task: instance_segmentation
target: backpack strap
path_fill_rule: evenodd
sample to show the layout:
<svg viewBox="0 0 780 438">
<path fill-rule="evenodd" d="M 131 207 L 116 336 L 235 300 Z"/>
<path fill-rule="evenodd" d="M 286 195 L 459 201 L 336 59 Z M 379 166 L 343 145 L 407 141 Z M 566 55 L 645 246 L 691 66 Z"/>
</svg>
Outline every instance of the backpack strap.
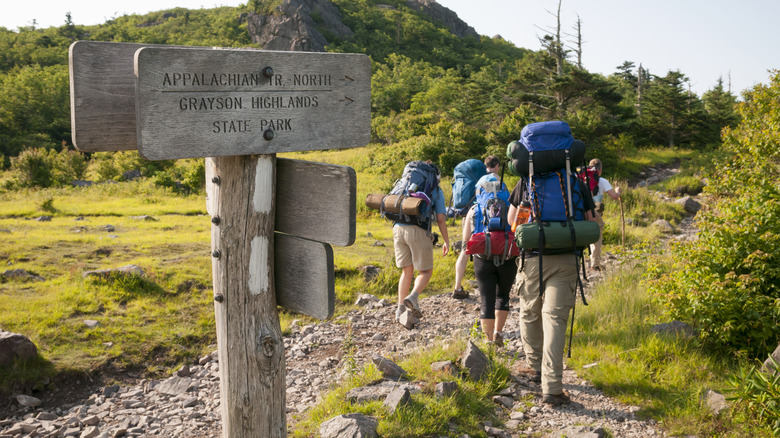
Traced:
<svg viewBox="0 0 780 438">
<path fill-rule="evenodd" d="M 500 264 L 499 264 L 495 266 L 499 266 L 505 262 L 508 258 L 508 256 L 510 252 L 510 245 L 509 232 L 505 231 L 504 232 L 504 238 L 505 238 L 503 255 L 502 255 Z"/>
<path fill-rule="evenodd" d="M 536 209 L 536 215 L 535 219 L 538 225 L 539 231 L 539 253 L 538 257 L 539 267 L 539 295 L 542 296 L 544 292 L 543 263 L 544 241 L 544 229 L 541 217 L 538 198 L 535 194 L 535 186 L 533 170 L 533 151 L 529 151 L 529 188 L 534 199 Z"/>
<path fill-rule="evenodd" d="M 566 200 L 568 207 L 568 223 L 571 235 L 572 249 L 576 257 L 576 233 L 574 227 L 575 214 L 572 195 L 572 178 L 570 156 L 570 152 L 567 148 L 565 151 L 566 163 L 566 173 L 565 177 L 566 181 L 565 183 L 566 187 Z"/>
</svg>

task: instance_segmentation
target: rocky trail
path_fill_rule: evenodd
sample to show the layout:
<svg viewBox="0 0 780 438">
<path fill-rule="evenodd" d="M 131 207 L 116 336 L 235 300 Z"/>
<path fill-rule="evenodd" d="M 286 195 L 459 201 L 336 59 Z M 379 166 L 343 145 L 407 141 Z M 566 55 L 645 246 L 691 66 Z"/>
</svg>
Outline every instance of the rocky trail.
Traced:
<svg viewBox="0 0 780 438">
<path fill-rule="evenodd" d="M 75 385 L 67 385 L 51 391 L 32 394 L 35 398 L 15 397 L 0 401 L 0 438 L 67 437 L 220 437 L 219 364 L 215 352 L 184 368 L 168 378 L 157 380 L 127 377 L 124 384 L 106 386 L 85 376 Z M 479 312 L 478 294 L 472 284 L 470 297 L 463 300 L 454 299 L 450 293 L 424 295 L 419 303 L 424 316 L 415 328 L 408 330 L 394 321 L 395 303 L 362 295 L 360 308 L 333 320 L 311 325 L 294 324 L 290 334 L 285 336 L 288 428 L 294 428 L 299 414 L 317 403 L 318 399 L 329 387 L 340 380 L 349 366 L 361 367 L 377 355 L 387 358 L 398 358 L 453 336 L 467 336 Z M 573 402 L 568 405 L 553 407 L 541 404 L 541 388 L 520 375 L 513 375 L 513 385 L 496 399 L 496 409 L 506 421 L 501 428 L 485 425 L 489 436 L 503 437 L 544 436 L 590 437 L 605 436 L 606 431 L 615 437 L 644 437 L 667 436 L 656 422 L 637 418 L 638 407 L 625 405 L 610 398 L 567 368 L 564 374 L 564 385 Z M 516 364 L 523 360 L 518 311 L 512 309 L 505 328 L 506 342 L 500 353 Z M 696 234 L 690 217 L 678 227 L 675 238 L 686 238 Z M 585 293 L 591 295 L 602 274 L 590 274 Z M 621 261 L 607 252 L 606 256 L 607 274 Z M 354 354 L 346 357 L 342 350 L 346 339 L 353 347 Z M 517 298 L 512 298 L 512 305 L 517 308 Z M 533 406 L 525 405 L 529 398 Z M 463 438 L 454 434 L 450 438 Z"/>
</svg>

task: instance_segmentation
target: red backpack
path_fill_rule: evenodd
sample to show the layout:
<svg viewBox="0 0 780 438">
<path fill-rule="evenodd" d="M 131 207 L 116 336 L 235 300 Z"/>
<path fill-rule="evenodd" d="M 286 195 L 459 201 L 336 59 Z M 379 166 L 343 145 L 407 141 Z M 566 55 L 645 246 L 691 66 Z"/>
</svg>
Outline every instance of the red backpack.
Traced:
<svg viewBox="0 0 780 438">
<path fill-rule="evenodd" d="M 590 189 L 593 196 L 597 195 L 599 190 L 598 185 L 599 180 L 599 176 L 598 172 L 595 167 L 589 166 L 583 169 L 580 169 L 579 176 L 580 179 L 587 184 Z"/>
</svg>

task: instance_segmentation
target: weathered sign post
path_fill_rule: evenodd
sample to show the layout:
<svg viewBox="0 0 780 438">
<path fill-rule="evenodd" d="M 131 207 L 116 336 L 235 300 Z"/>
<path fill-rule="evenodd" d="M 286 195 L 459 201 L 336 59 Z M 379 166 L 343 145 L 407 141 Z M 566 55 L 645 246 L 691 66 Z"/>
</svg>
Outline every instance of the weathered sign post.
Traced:
<svg viewBox="0 0 780 438">
<path fill-rule="evenodd" d="M 225 437 L 278 437 L 286 435 L 285 369 L 283 344 L 276 304 L 324 319 L 333 314 L 333 255 L 329 244 L 348 245 L 355 241 L 355 174 L 352 168 L 291 160 L 277 160 L 274 154 L 280 152 L 363 146 L 368 143 L 370 120 L 370 63 L 365 55 L 193 48 L 78 42 L 70 49 L 73 138 L 79 150 L 138 150 L 145 158 L 156 160 L 206 156 L 208 210 L 212 223 L 212 263 L 220 370 L 223 431 Z M 132 81 L 133 99 L 128 99 L 128 75 Z M 136 138 L 127 135 L 128 129 L 136 128 Z M 109 134 L 113 129 L 122 134 L 115 138 Z M 136 119 L 128 122 L 126 114 L 134 114 Z"/>
</svg>

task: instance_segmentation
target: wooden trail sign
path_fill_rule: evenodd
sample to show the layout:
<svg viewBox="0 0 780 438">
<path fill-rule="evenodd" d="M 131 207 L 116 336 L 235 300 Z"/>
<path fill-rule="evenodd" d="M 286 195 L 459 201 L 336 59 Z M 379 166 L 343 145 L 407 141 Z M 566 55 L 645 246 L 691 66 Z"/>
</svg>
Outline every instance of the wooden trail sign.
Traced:
<svg viewBox="0 0 780 438">
<path fill-rule="evenodd" d="M 277 305 L 293 311 L 321 319 L 331 318 L 335 310 L 335 289 L 334 260 L 332 247 L 326 243 L 309 240 L 276 232 L 274 236 L 274 278 L 276 293 Z"/>
<path fill-rule="evenodd" d="M 70 50 L 72 127 L 74 143 L 82 151 L 136 150 L 150 160 L 206 156 L 207 208 L 212 220 L 212 266 L 220 369 L 223 436 L 231 438 L 286 437 L 286 398 L 284 346 L 277 311 L 277 304 L 320 318 L 330 317 L 334 311 L 333 256 L 331 245 L 351 245 L 355 239 L 355 172 L 348 167 L 275 158 L 275 152 L 365 146 L 370 138 L 370 64 L 364 55 L 269 52 L 249 50 L 215 50 L 107 43 L 75 42 Z"/>
<path fill-rule="evenodd" d="M 330 318 L 335 310 L 335 283 L 332 248 L 329 244 L 348 246 L 354 244 L 356 231 L 356 173 L 351 167 L 277 158 L 275 231 L 274 254 L 277 304 L 288 309 L 322 319 Z"/>
<path fill-rule="evenodd" d="M 362 146 L 369 142 L 370 129 L 370 76 L 370 62 L 366 55 L 299 52 L 191 49 L 148 47 L 139 49 L 135 55 L 138 150 L 146 159 L 155 160 L 195 157 L 243 155 Z"/>
<path fill-rule="evenodd" d="M 198 76 L 198 85 L 206 81 L 205 71 L 212 71 L 209 82 L 217 75 L 212 88 L 192 86 L 195 69 L 176 76 L 176 88 L 171 75 L 171 86 L 164 89 L 165 95 L 192 90 L 184 104 L 185 109 L 195 99 L 195 110 L 181 110 L 181 103 L 172 98 L 169 106 L 156 109 L 168 124 L 176 121 L 185 125 L 202 116 L 213 130 L 216 121 L 222 134 L 245 130 L 240 136 L 244 149 L 249 141 L 247 128 L 261 138 L 269 128 L 274 134 L 273 140 L 257 141 L 256 149 L 246 153 L 261 153 L 365 146 L 370 138 L 370 61 L 366 55 L 304 52 L 276 52 L 245 49 L 216 50 L 202 47 L 167 46 L 146 44 L 86 41 L 76 41 L 69 50 L 72 135 L 74 145 L 83 152 L 137 150 L 139 144 L 136 101 L 136 52 L 143 48 L 179 52 L 185 49 L 211 53 L 193 58 L 179 54 L 186 67 L 203 69 Z M 188 147 L 202 150 L 201 139 L 188 146 L 181 138 L 172 148 L 187 156 L 223 156 L 231 153 L 183 152 Z M 167 60 L 159 60 L 157 64 L 142 63 L 142 69 L 165 68 Z M 141 92 L 147 98 L 155 98 L 154 83 Z M 247 53 L 252 53 L 252 59 L 264 66 L 248 65 L 243 59 Z M 255 86 L 248 85 L 258 76 L 271 81 Z M 219 63 L 221 59 L 230 60 L 239 58 L 235 67 Z M 226 108 L 240 100 L 241 108 Z M 161 129 L 154 119 L 149 129 Z M 261 108 L 252 109 L 252 96 Z M 271 128 L 269 120 L 274 120 L 274 128 L 281 126 L 283 130 Z M 173 127 L 178 132 L 191 128 Z M 146 145 L 155 150 L 158 143 Z M 183 86 L 185 75 L 190 86 Z M 298 126 L 292 122 L 302 116 Z M 223 136 L 221 143 L 229 140 L 229 136 Z M 278 62 L 276 70 L 269 62 Z M 246 120 L 254 120 L 260 125 L 254 125 Z M 237 120 L 242 123 L 222 123 Z M 228 151 L 239 147 L 230 145 Z M 243 78 L 236 85 L 236 77 Z M 160 155 L 156 150 L 149 155 Z"/>
</svg>

